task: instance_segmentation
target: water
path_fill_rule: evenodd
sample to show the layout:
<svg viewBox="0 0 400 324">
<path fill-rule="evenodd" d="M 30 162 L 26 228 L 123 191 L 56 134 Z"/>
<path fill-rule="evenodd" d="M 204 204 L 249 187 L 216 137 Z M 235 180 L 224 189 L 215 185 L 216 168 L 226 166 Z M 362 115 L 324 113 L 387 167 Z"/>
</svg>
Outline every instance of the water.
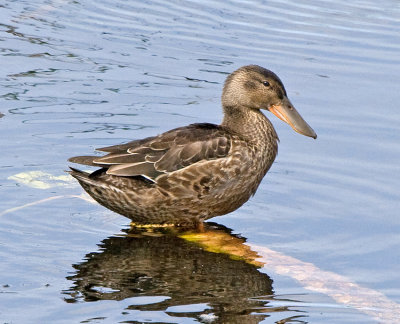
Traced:
<svg viewBox="0 0 400 324">
<path fill-rule="evenodd" d="M 1 172 L 0 249 L 0 323 L 194 323 L 396 323 L 400 317 L 400 238 L 399 234 L 400 180 L 400 114 L 398 109 L 400 74 L 400 4 L 395 0 L 374 1 L 228 1 L 217 3 L 210 1 L 74 1 L 60 0 L 31 2 L 19 0 L 0 3 L 0 117 Z M 260 64 L 276 72 L 284 82 L 291 100 L 319 136 L 316 141 L 299 135 L 270 114 L 281 140 L 277 160 L 252 199 L 235 213 L 212 219 L 209 230 L 201 237 L 169 230 L 129 231 L 129 220 L 81 198 L 81 188 L 63 172 L 68 166 L 67 157 L 92 153 L 95 148 L 153 135 L 172 128 L 196 122 L 218 123 L 221 119 L 220 102 L 221 87 L 226 75 L 243 64 Z"/>
</svg>

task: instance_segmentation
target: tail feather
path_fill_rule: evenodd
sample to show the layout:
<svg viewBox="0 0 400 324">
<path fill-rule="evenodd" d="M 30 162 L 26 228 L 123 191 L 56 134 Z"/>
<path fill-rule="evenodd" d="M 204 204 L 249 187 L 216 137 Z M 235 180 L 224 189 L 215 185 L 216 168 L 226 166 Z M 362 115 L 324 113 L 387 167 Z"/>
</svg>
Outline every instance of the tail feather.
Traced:
<svg viewBox="0 0 400 324">
<path fill-rule="evenodd" d="M 99 164 L 94 163 L 94 160 L 100 158 L 97 156 L 75 156 L 77 157 L 72 157 L 67 161 L 74 163 L 91 166 L 97 166 L 98 168 Z"/>
<path fill-rule="evenodd" d="M 103 188 L 107 190 L 111 189 L 109 188 L 114 188 L 114 190 L 119 190 L 118 186 L 116 186 L 112 183 L 108 183 L 103 179 L 99 179 L 98 175 L 99 176 L 106 173 L 104 173 L 104 169 L 99 169 L 92 173 L 85 172 L 75 168 L 71 167 L 70 166 L 71 171 L 67 171 L 70 175 L 77 179 L 83 188 L 91 195 L 90 191 L 95 188 Z"/>
<path fill-rule="evenodd" d="M 96 183 L 96 182 L 89 178 L 90 173 L 82 171 L 78 169 L 71 167 L 70 166 L 71 171 L 67 171 L 70 175 L 77 179 L 80 183 L 87 183 L 95 185 Z"/>
</svg>

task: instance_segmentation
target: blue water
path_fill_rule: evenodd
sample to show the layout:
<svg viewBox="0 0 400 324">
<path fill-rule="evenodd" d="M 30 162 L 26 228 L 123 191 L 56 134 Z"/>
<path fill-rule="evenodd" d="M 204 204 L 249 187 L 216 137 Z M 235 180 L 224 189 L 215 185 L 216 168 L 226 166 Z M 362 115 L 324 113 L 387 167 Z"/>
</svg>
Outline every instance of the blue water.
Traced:
<svg viewBox="0 0 400 324">
<path fill-rule="evenodd" d="M 77 197 L 83 192 L 77 183 L 64 177 L 70 156 L 92 154 L 94 149 L 152 135 L 195 122 L 219 123 L 221 119 L 220 101 L 221 87 L 228 73 L 245 64 L 258 64 L 276 72 L 283 81 L 293 104 L 319 135 L 316 141 L 298 134 L 272 115 L 268 114 L 280 137 L 279 153 L 275 163 L 252 199 L 236 212 L 211 220 L 230 229 L 219 229 L 234 240 L 245 237 L 247 246 L 261 246 L 346 278 L 356 285 L 381 294 L 395 305 L 400 305 L 400 219 L 398 215 L 400 204 L 400 113 L 398 108 L 400 76 L 400 3 L 394 0 L 324 1 L 189 1 L 34 1 L 9 1 L 0 5 L 0 193 L 0 323 L 7 323 L 194 323 L 275 323 L 389 323 L 387 319 L 375 314 L 392 312 L 387 305 L 376 301 L 358 308 L 304 284 L 291 273 L 285 275 L 267 263 L 259 269 L 226 253 L 215 253 L 205 247 L 164 232 L 126 234 L 130 220 Z"/>
</svg>

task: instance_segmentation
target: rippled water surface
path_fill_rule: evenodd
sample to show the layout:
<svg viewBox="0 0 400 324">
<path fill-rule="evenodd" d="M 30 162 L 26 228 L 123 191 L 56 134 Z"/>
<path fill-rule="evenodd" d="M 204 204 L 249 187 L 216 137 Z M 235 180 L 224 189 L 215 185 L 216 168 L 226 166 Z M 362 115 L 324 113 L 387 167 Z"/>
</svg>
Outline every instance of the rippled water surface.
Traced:
<svg viewBox="0 0 400 324">
<path fill-rule="evenodd" d="M 10 0 L 0 4 L 0 174 L 0 323 L 378 323 L 397 323 L 400 316 L 400 130 L 400 4 L 397 0 L 317 1 L 130 1 Z M 204 233 L 130 229 L 128 220 L 84 199 L 80 186 L 65 174 L 70 156 L 91 154 L 95 148 L 153 135 L 175 127 L 197 122 L 221 122 L 220 93 L 225 76 L 244 64 L 259 64 L 276 72 L 283 80 L 292 102 L 318 134 L 317 141 L 299 135 L 269 113 L 280 138 L 279 156 L 255 196 L 238 211 L 212 220 Z"/>
</svg>

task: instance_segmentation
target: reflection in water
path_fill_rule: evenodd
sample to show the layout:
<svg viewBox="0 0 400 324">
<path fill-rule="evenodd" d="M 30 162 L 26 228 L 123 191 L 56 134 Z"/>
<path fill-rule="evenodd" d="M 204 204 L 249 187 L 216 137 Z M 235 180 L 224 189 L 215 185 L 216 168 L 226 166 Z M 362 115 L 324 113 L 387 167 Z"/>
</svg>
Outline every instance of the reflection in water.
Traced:
<svg viewBox="0 0 400 324">
<path fill-rule="evenodd" d="M 101 252 L 88 254 L 85 261 L 74 266 L 76 273 L 66 279 L 74 281 L 73 287 L 63 293 L 70 296 L 64 299 L 70 303 L 81 301 L 118 300 L 134 297 L 163 296 L 162 301 L 155 303 L 151 297 L 147 304 L 135 304 L 128 306 L 129 310 L 166 311 L 170 316 L 189 317 L 211 321 L 235 323 L 257 323 L 265 318 L 266 314 L 254 314 L 268 302 L 249 298 L 257 296 L 272 295 L 272 281 L 267 274 L 259 272 L 255 259 L 259 256 L 244 244 L 244 239 L 233 235 L 225 228 L 208 222 L 205 232 L 197 233 L 172 233 L 177 229 L 162 229 L 147 231 L 133 228 L 124 235 L 107 238 L 100 244 Z M 174 313 L 174 306 L 189 305 L 191 304 L 207 304 L 201 311 L 188 308 L 183 312 Z"/>
</svg>

